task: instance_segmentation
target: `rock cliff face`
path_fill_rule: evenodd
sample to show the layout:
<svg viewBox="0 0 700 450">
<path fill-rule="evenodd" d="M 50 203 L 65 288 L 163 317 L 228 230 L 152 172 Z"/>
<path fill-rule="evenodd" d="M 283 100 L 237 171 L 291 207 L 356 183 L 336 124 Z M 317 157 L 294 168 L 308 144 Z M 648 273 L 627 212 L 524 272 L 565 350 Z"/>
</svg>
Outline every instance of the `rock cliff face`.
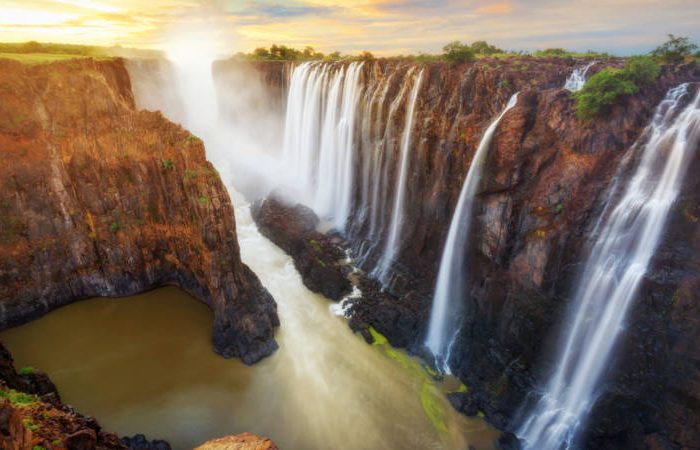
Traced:
<svg viewBox="0 0 700 450">
<path fill-rule="evenodd" d="M 156 112 L 136 111 L 129 77 L 122 60 L 97 61 L 83 60 L 32 66 L 0 59 L 0 152 L 3 162 L 3 175 L 0 179 L 0 328 L 18 325 L 75 300 L 98 296 L 125 296 L 164 285 L 177 285 L 208 304 L 214 312 L 213 343 L 217 353 L 252 363 L 275 351 L 274 328 L 279 325 L 274 300 L 240 259 L 232 206 L 227 192 L 214 168 L 206 160 L 202 142 Z"/>
<path fill-rule="evenodd" d="M 427 325 L 436 271 L 447 229 L 468 167 L 485 128 L 516 90 L 520 92 L 517 105 L 505 115 L 497 130 L 485 161 L 484 173 L 475 204 L 469 252 L 465 255 L 469 265 L 469 294 L 463 299 L 467 313 L 457 342 L 453 366 L 470 390 L 454 403 L 471 412 L 483 410 L 489 420 L 503 429 L 513 429 L 526 396 L 549 372 L 556 356 L 553 348 L 587 243 L 621 159 L 643 130 L 666 91 L 682 82 L 700 82 L 700 69 L 695 64 L 665 69 L 657 82 L 617 105 L 608 116 L 586 124 L 576 119 L 573 97 L 561 88 L 576 62 L 569 60 L 538 60 L 525 58 L 506 61 L 482 61 L 457 66 L 425 64 L 424 81 L 418 97 L 408 175 L 405 219 L 393 279 L 381 296 L 371 290 L 354 303 L 352 322 L 371 324 L 397 345 L 406 345 L 418 351 Z M 700 240 L 698 184 L 690 175 L 670 218 L 668 230 L 628 321 L 617 360 L 610 370 L 606 392 L 596 406 L 584 440 L 586 448 L 694 448 L 700 446 L 700 382 L 697 290 Z M 371 241 L 360 184 L 357 189 L 347 237 L 356 254 L 369 254 L 361 260 L 363 268 L 371 271 L 387 234 Z M 411 64 L 381 61 L 364 64 L 362 85 L 389 78 L 388 98 L 393 97 Z M 396 124 L 386 123 L 386 111 L 378 107 L 370 119 L 400 131 L 404 117 L 395 117 Z M 362 149 L 354 160 L 356 180 L 363 180 Z M 386 188 L 389 195 L 396 184 L 396 167 L 389 167 L 390 181 Z M 605 65 L 620 65 L 619 60 L 596 65 L 594 71 Z M 387 224 L 390 208 L 384 208 L 382 223 Z M 697 152 L 689 173 L 700 163 Z"/>
</svg>

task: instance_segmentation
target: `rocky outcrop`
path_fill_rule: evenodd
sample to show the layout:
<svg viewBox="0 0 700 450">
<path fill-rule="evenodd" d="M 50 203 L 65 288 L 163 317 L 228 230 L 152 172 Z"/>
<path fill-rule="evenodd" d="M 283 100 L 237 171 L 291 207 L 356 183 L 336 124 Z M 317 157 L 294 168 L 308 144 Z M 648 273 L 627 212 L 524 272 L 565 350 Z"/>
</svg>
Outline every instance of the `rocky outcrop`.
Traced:
<svg viewBox="0 0 700 450">
<path fill-rule="evenodd" d="M 373 325 L 394 343 L 419 351 L 427 323 L 436 271 L 446 232 L 468 167 L 485 128 L 514 92 L 519 91 L 518 104 L 502 118 L 488 153 L 474 209 L 470 247 L 466 256 L 470 290 L 464 299 L 466 314 L 455 348 L 453 368 L 470 389 L 454 403 L 468 413 L 483 411 L 488 419 L 502 429 L 512 429 L 527 394 L 545 378 L 554 362 L 556 338 L 589 238 L 622 158 L 640 135 L 666 91 L 682 82 L 700 82 L 700 69 L 696 64 L 664 68 L 658 82 L 621 101 L 607 116 L 586 124 L 576 119 L 572 94 L 561 89 L 576 60 L 518 58 L 510 60 L 489 60 L 455 66 L 438 63 L 424 65 L 424 82 L 418 96 L 405 202 L 406 214 L 392 280 L 379 296 L 371 294 L 355 301 L 350 313 L 353 326 Z M 617 361 L 611 365 L 606 392 L 596 406 L 584 440 L 585 448 L 698 448 L 700 385 L 697 296 L 699 265 L 698 184 L 689 177 L 671 216 L 668 230 L 629 319 Z M 372 269 L 386 235 L 369 238 L 366 209 L 358 186 L 347 238 L 365 269 Z M 379 61 L 365 64 L 362 82 L 390 78 L 387 98 L 393 98 L 411 65 L 407 62 Z M 403 117 L 395 117 L 396 124 L 386 123 L 386 108 L 371 117 L 400 135 Z M 362 154 L 355 160 L 355 179 L 362 180 Z M 395 167 L 389 167 L 388 193 L 396 183 Z M 388 207 L 382 209 L 384 228 L 392 209 Z M 620 65 L 617 60 L 595 66 Z M 696 156 L 689 173 L 699 164 Z"/>
<path fill-rule="evenodd" d="M 122 60 L 94 61 L 90 59 L 32 66 L 0 59 L 0 152 L 3 158 L 3 175 L 0 179 L 0 328 L 21 324 L 75 300 L 98 296 L 124 296 L 166 285 L 177 285 L 206 303 L 214 311 L 213 344 L 219 354 L 252 363 L 277 349 L 273 331 L 279 324 L 274 301 L 249 268 L 241 262 L 231 201 L 215 169 L 206 160 L 202 141 L 156 112 L 136 111 L 129 78 Z"/>
<path fill-rule="evenodd" d="M 352 285 L 348 278 L 350 270 L 349 264 L 344 262 L 345 254 L 340 246 L 342 242 L 338 236 L 328 236 L 316 230 L 320 220 L 311 209 L 302 205 L 289 206 L 277 196 L 273 195 L 251 205 L 251 213 L 261 233 L 292 256 L 296 269 L 300 274 L 305 285 L 314 292 L 320 293 L 330 299 L 338 301 L 352 292 Z"/>
<path fill-rule="evenodd" d="M 215 439 L 207 442 L 196 448 L 196 450 L 278 450 L 278 448 L 271 439 L 259 437 L 250 433 L 242 433 L 242 434 Z"/>
<path fill-rule="evenodd" d="M 169 450 L 170 446 L 165 441 L 152 441 L 148 447 L 133 447 L 119 439 L 116 434 L 103 431 L 96 420 L 78 413 L 69 406 L 62 403 L 53 383 L 44 373 L 32 368 L 24 368 L 18 373 L 14 367 L 12 357 L 4 346 L 0 344 L 0 446 L 4 449 L 16 450 L 33 449 L 65 448 L 71 450 L 120 449 L 143 448 Z"/>
</svg>

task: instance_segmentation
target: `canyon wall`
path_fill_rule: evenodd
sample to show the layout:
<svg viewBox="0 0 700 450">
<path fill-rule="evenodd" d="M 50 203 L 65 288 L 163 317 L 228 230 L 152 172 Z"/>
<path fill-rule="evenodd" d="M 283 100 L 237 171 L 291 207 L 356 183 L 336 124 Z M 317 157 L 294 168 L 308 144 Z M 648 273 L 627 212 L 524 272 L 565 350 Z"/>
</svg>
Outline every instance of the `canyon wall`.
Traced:
<svg viewBox="0 0 700 450">
<path fill-rule="evenodd" d="M 439 258 L 463 180 L 483 132 L 514 92 L 520 92 L 517 105 L 502 118 L 488 153 L 475 206 L 468 254 L 468 294 L 463 300 L 466 313 L 457 341 L 452 367 L 469 388 L 468 393 L 454 396 L 456 406 L 473 414 L 480 410 L 498 427 L 512 430 L 527 409 L 527 397 L 545 382 L 556 356 L 555 341 L 562 327 L 571 292 L 611 184 L 624 181 L 624 173 L 615 179 L 620 163 L 643 130 L 667 90 L 683 82 L 700 82 L 700 68 L 695 64 L 664 68 L 658 81 L 618 103 L 608 114 L 586 124 L 576 118 L 573 96 L 561 88 L 577 62 L 569 59 L 516 58 L 507 60 L 485 60 L 459 65 L 389 61 L 365 62 L 362 69 L 363 109 L 355 134 L 353 209 L 344 234 L 360 266 L 370 273 L 380 256 L 387 233 L 398 170 L 398 142 L 405 120 L 400 106 L 390 115 L 393 101 L 405 103 L 399 93 L 409 74 L 423 69 L 423 83 L 418 95 L 407 176 L 404 221 L 391 277 L 383 292 L 373 289 L 353 302 L 351 323 L 356 327 L 372 325 L 396 344 L 421 352 Z M 700 240 L 698 184 L 689 176 L 671 214 L 667 232 L 631 314 L 615 362 L 610 368 L 604 393 L 595 408 L 584 441 L 585 448 L 694 448 L 700 446 L 700 386 L 697 290 Z M 368 211 L 365 190 L 371 180 L 365 160 L 378 154 L 388 181 L 380 188 L 384 199 L 374 211 Z M 596 63 L 591 73 L 605 66 L 620 66 L 619 59 Z M 370 232 L 371 214 L 378 214 L 379 232 Z M 697 171 L 700 158 L 697 152 L 689 172 Z M 377 133 L 385 136 L 377 146 Z"/>
<path fill-rule="evenodd" d="M 18 325 L 73 301 L 96 296 L 126 296 L 164 285 L 176 285 L 205 302 L 214 311 L 213 342 L 216 351 L 226 357 L 237 357 L 250 364 L 275 351 L 274 328 L 279 325 L 274 300 L 240 258 L 232 205 L 228 193 L 212 165 L 207 161 L 202 141 L 158 113 L 136 109 L 129 75 L 122 60 L 79 60 L 31 66 L 0 58 L 0 148 L 4 173 L 0 180 L 0 328 Z"/>
</svg>

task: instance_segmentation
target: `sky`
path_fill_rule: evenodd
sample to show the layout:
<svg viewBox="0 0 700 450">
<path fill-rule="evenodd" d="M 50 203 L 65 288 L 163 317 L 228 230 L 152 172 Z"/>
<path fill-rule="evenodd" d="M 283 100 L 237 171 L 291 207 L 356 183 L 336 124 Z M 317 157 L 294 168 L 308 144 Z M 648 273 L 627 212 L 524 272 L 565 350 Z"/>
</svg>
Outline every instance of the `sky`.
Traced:
<svg viewBox="0 0 700 450">
<path fill-rule="evenodd" d="M 0 0 L 0 42 L 40 41 L 164 49 L 175 39 L 208 46 L 223 54 L 250 50 L 275 43 L 300 47 L 311 46 L 323 52 L 338 50 L 344 53 L 357 53 L 366 49 L 378 55 L 415 54 L 421 52 L 439 52 L 445 43 L 456 40 L 467 42 L 486 40 L 504 49 L 525 50 L 559 47 L 580 51 L 591 49 L 622 55 L 647 52 L 665 40 L 668 33 L 688 37 L 700 45 L 700 2 L 696 0 L 498 0 L 491 2 L 478 0 L 124 0 Z"/>
</svg>

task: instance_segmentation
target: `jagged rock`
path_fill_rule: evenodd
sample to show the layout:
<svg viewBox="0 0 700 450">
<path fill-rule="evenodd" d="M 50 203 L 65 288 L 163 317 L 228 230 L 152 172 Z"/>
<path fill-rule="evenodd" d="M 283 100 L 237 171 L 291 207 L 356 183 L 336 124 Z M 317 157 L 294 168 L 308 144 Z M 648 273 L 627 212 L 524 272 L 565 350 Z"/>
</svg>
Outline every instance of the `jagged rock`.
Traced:
<svg viewBox="0 0 700 450">
<path fill-rule="evenodd" d="M 519 91 L 518 103 L 501 121 L 486 157 L 482 181 L 475 203 L 467 264 L 470 290 L 464 300 L 465 320 L 453 350 L 454 370 L 478 397 L 486 418 L 500 428 L 513 426 L 516 412 L 528 393 L 548 375 L 556 356 L 556 338 L 589 238 L 602 207 L 607 190 L 627 149 L 637 140 L 666 91 L 683 82 L 700 82 L 700 68 L 696 63 L 663 67 L 659 80 L 621 101 L 606 115 L 586 124 L 576 119 L 573 95 L 561 88 L 577 61 L 565 58 L 541 60 L 526 57 L 507 60 L 485 60 L 458 65 L 432 63 L 424 65 L 423 85 L 416 104 L 402 232 L 404 237 L 392 268 L 401 281 L 354 302 L 350 311 L 352 327 L 359 330 L 369 324 L 381 330 L 395 346 L 419 346 L 425 334 L 435 277 L 447 230 L 470 162 L 486 127 L 515 91 Z M 700 336 L 697 294 L 700 288 L 700 183 L 689 175 L 669 219 L 668 228 L 629 318 L 616 363 L 611 365 L 606 393 L 591 413 L 592 423 L 583 439 L 585 448 L 637 448 L 647 442 L 669 442 L 681 447 L 700 448 Z M 371 271 L 383 249 L 382 240 L 370 241 L 368 217 L 357 188 L 347 229 L 347 240 L 356 254 L 366 255 L 363 268 Z M 367 84 L 389 79 L 387 98 L 394 98 L 412 63 L 398 60 L 381 60 L 364 63 L 362 82 Z M 398 136 L 406 122 L 399 112 L 389 124 L 385 107 L 372 120 L 389 135 Z M 388 168 L 388 187 L 396 186 L 396 169 Z M 598 63 L 592 70 L 624 63 L 617 59 Z M 380 225 L 389 222 L 391 207 L 381 210 Z M 362 180 L 362 160 L 355 164 L 354 180 Z M 700 171 L 698 150 L 688 173 Z M 418 292 L 418 297 L 405 296 L 408 291 Z M 278 70 L 260 65 L 257 70 Z M 394 143 L 383 151 L 396 151 Z"/>
<path fill-rule="evenodd" d="M 349 268 L 344 263 L 345 255 L 343 251 L 333 239 L 316 230 L 319 220 L 312 210 L 302 205 L 289 206 L 272 194 L 267 198 L 252 205 L 251 212 L 260 232 L 290 255 L 305 285 L 311 290 L 322 294 L 330 299 L 338 301 L 352 291 L 352 285 L 348 278 Z"/>
<path fill-rule="evenodd" d="M 177 285 L 206 303 L 214 311 L 213 340 L 215 351 L 226 357 L 237 357 L 250 364 L 270 354 L 277 348 L 273 329 L 279 325 L 275 302 L 250 269 L 241 262 L 231 201 L 215 169 L 206 161 L 203 142 L 156 112 L 136 111 L 129 76 L 121 60 L 94 61 L 89 59 L 30 66 L 4 59 L 0 61 L 0 152 L 4 164 L 0 183 L 0 328 L 18 325 L 75 300 L 98 296 L 126 296 L 164 285 Z"/>
</svg>

